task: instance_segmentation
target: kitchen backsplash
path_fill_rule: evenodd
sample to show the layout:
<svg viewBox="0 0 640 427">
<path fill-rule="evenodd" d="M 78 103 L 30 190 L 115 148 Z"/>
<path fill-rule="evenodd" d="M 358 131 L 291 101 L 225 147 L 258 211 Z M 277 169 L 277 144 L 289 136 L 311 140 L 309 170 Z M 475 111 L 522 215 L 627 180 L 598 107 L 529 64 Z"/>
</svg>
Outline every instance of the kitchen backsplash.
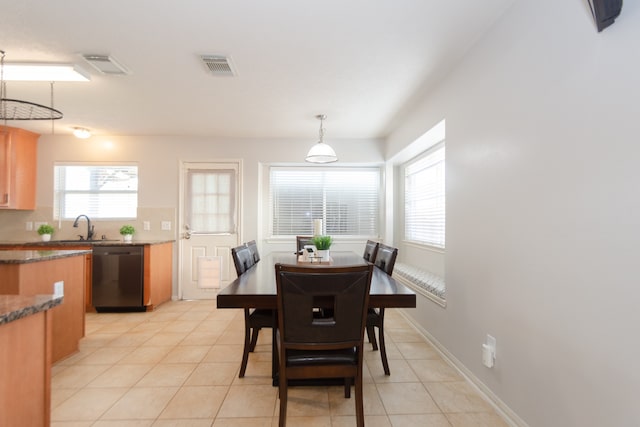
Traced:
<svg viewBox="0 0 640 427">
<path fill-rule="evenodd" d="M 41 222 L 53 225 L 55 230 L 51 240 L 61 240 L 76 239 L 80 233 L 86 237 L 87 223 L 85 218 L 81 218 L 77 229 L 72 227 L 73 220 L 65 220 L 60 223 L 53 220 L 53 207 L 39 207 L 32 211 L 0 210 L 0 241 L 9 242 L 20 242 L 39 241 L 40 237 L 36 231 Z M 95 239 L 100 239 L 103 235 L 108 239 L 122 239 L 119 230 L 122 225 L 129 224 L 134 226 L 136 230 L 133 240 L 169 240 L 177 238 L 176 223 L 177 217 L 175 208 L 138 208 L 138 218 L 133 220 L 103 220 L 91 218 L 91 222 L 94 227 Z M 144 230 L 146 222 L 149 226 L 149 230 Z M 162 228 L 169 226 L 169 231 Z M 27 231 L 29 224 L 32 229 Z"/>
</svg>

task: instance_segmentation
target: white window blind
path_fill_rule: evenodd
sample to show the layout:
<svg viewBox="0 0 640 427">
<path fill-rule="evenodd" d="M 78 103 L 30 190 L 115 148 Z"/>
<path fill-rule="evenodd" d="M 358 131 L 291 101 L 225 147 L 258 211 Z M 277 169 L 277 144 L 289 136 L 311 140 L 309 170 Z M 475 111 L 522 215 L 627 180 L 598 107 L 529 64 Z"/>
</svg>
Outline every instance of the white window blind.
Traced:
<svg viewBox="0 0 640 427">
<path fill-rule="evenodd" d="M 54 219 L 73 219 L 82 213 L 93 219 L 97 218 L 106 219 L 131 219 L 137 217 L 138 192 L 138 165 L 127 164 L 115 165 L 78 164 L 70 165 L 56 164 L 54 168 Z"/>
<path fill-rule="evenodd" d="M 324 226 L 324 233 L 334 236 L 341 235 L 378 237 L 381 184 L 380 168 L 294 168 L 272 167 L 270 171 L 270 194 L 271 232 L 273 236 L 313 235 L 313 219 L 322 219 Z"/>
<path fill-rule="evenodd" d="M 429 245 L 441 248 L 445 248 L 445 149 L 444 144 L 439 144 L 424 156 L 405 165 L 404 174 L 405 236 L 406 240 Z"/>
</svg>

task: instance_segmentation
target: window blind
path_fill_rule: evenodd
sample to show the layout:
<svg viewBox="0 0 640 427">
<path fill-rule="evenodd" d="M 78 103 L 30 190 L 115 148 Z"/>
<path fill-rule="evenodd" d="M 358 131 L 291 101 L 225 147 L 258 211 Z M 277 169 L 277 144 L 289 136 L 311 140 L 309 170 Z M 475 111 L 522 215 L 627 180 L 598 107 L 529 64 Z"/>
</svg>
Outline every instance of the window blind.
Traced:
<svg viewBox="0 0 640 427">
<path fill-rule="evenodd" d="M 54 219 L 73 219 L 82 213 L 93 219 L 97 218 L 106 219 L 131 219 L 137 217 L 138 186 L 138 165 L 54 165 Z"/>
<path fill-rule="evenodd" d="M 424 156 L 405 165 L 404 171 L 405 240 L 412 241 L 441 248 L 445 248 L 445 149 L 444 144 L 439 144 Z"/>
<path fill-rule="evenodd" d="M 381 184 L 379 168 L 297 168 L 271 167 L 270 172 L 270 193 L 271 235 L 276 236 L 313 235 L 313 219 L 323 219 L 324 233 L 334 236 L 339 235 L 378 237 Z"/>
</svg>

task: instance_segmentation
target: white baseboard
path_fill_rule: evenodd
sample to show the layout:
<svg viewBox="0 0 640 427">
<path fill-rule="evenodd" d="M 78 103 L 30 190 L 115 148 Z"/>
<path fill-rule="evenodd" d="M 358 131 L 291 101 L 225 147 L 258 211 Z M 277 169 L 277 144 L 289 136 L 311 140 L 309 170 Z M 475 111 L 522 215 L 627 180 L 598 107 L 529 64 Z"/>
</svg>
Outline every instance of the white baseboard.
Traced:
<svg viewBox="0 0 640 427">
<path fill-rule="evenodd" d="M 523 420 L 483 383 L 436 339 L 425 329 L 420 325 L 415 322 L 413 318 L 406 313 L 405 310 L 398 310 L 407 321 L 438 351 L 442 358 L 459 371 L 459 373 L 473 385 L 484 399 L 493 406 L 497 413 L 503 418 L 506 423 L 512 427 L 529 427 L 527 423 Z"/>
</svg>

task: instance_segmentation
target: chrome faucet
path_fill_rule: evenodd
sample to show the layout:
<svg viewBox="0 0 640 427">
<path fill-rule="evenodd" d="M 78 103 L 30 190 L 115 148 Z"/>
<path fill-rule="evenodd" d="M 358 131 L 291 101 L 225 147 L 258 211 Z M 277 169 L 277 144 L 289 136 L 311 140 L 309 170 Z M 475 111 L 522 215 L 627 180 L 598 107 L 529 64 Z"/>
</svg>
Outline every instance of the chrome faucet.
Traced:
<svg viewBox="0 0 640 427">
<path fill-rule="evenodd" d="M 92 240 L 94 233 L 94 226 L 91 225 L 91 221 L 87 215 L 82 214 L 78 216 L 77 216 L 73 224 L 73 227 L 76 228 L 78 227 L 78 222 L 81 217 L 85 217 L 87 221 L 87 235 L 86 240 Z M 84 240 L 83 235 L 78 235 L 80 236 L 80 240 Z"/>
</svg>

